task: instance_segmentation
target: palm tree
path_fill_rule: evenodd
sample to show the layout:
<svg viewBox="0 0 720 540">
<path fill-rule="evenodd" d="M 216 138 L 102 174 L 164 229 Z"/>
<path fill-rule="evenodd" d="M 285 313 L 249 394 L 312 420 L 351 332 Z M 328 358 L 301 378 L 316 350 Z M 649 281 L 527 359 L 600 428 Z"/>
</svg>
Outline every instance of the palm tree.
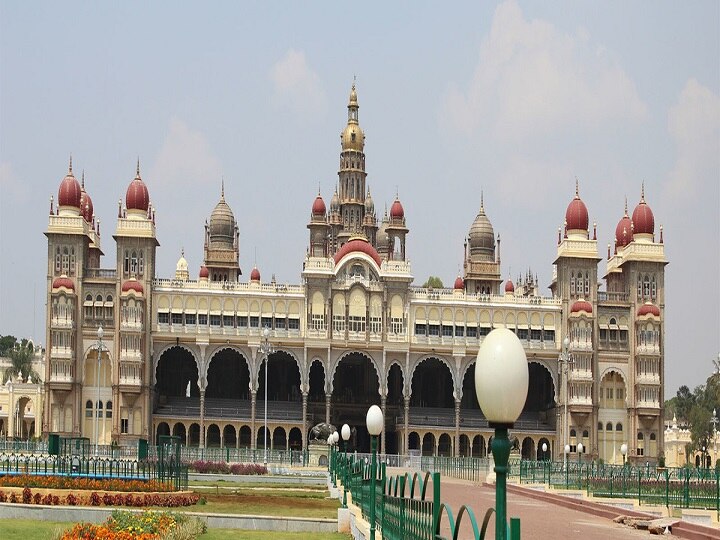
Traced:
<svg viewBox="0 0 720 540">
<path fill-rule="evenodd" d="M 5 370 L 3 375 L 2 384 L 6 383 L 12 378 L 19 378 L 21 382 L 27 383 L 29 379 L 32 383 L 36 384 L 40 382 L 40 375 L 33 369 L 34 351 L 34 347 L 32 343 L 24 339 L 21 344 L 10 350 L 7 353 L 11 363 Z"/>
</svg>

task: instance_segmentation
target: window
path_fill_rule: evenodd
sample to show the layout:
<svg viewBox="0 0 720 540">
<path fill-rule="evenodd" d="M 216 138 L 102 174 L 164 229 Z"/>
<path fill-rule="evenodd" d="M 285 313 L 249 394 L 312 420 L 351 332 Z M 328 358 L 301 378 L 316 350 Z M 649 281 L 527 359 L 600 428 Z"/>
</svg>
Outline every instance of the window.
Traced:
<svg viewBox="0 0 720 540">
<path fill-rule="evenodd" d="M 439 336 L 440 329 L 438 324 L 429 324 L 428 327 L 428 335 L 431 336 Z"/>
<path fill-rule="evenodd" d="M 125 274 L 129 274 L 130 272 L 130 260 L 129 251 L 125 249 L 124 256 L 124 262 L 123 269 Z"/>
<path fill-rule="evenodd" d="M 55 272 L 60 274 L 61 270 L 61 251 L 59 245 L 56 249 L 55 262 Z"/>
<path fill-rule="evenodd" d="M 106 404 L 106 412 L 105 417 L 108 418 L 112 418 L 112 401 L 108 401 Z"/>
<path fill-rule="evenodd" d="M 100 401 L 98 401 L 97 404 L 98 405 L 97 410 L 97 416 L 98 418 L 102 418 L 103 412 L 103 403 Z"/>
<path fill-rule="evenodd" d="M 421 336 L 425 336 L 427 333 L 427 328 L 425 324 L 423 323 L 416 323 L 415 326 L 415 335 Z"/>
<path fill-rule="evenodd" d="M 453 326 L 447 325 L 442 325 L 442 333 L 443 337 L 452 337 L 453 335 Z"/>
<path fill-rule="evenodd" d="M 138 266 L 138 273 L 141 277 L 144 273 L 144 255 L 143 251 L 139 251 Z"/>
<path fill-rule="evenodd" d="M 588 430 L 584 430 L 582 435 L 584 439 L 589 437 L 589 433 Z"/>
<path fill-rule="evenodd" d="M 250 316 L 250 327 L 253 328 L 258 328 L 259 326 L 259 317 L 257 316 Z"/>
<path fill-rule="evenodd" d="M 613 426 L 612 422 L 608 422 L 606 426 L 606 431 L 611 431 L 613 430 Z"/>
<path fill-rule="evenodd" d="M 70 275 L 74 275 L 75 273 L 75 265 L 76 267 L 75 260 L 75 252 L 74 247 L 71 247 L 70 252 L 70 266 L 69 271 L 70 269 Z"/>
<path fill-rule="evenodd" d="M 195 325 L 196 321 L 196 315 L 194 314 L 185 314 L 185 324 L 188 325 Z"/>
<path fill-rule="evenodd" d="M 241 316 L 237 316 L 237 326 L 240 328 L 246 328 L 248 325 L 248 318 L 245 314 Z"/>
<path fill-rule="evenodd" d="M 603 426 L 602 422 L 598 422 L 598 426 L 597 427 L 598 431 L 602 431 L 603 430 Z"/>
<path fill-rule="evenodd" d="M 288 318 L 287 321 L 289 330 L 299 330 L 300 326 L 300 320 L 295 318 Z"/>
<path fill-rule="evenodd" d="M 272 317 L 262 317 L 261 320 L 261 327 L 263 328 L 267 327 L 268 328 L 274 328 L 273 326 L 273 322 Z"/>
<path fill-rule="evenodd" d="M 229 328 L 233 328 L 234 326 L 234 316 L 232 315 L 223 315 L 222 317 L 222 321 L 223 327 Z"/>
<path fill-rule="evenodd" d="M 211 314 L 210 317 L 210 326 L 214 326 L 219 327 L 221 324 L 221 316 L 219 315 L 215 315 Z"/>
<path fill-rule="evenodd" d="M 570 287 L 570 291 L 571 295 L 575 295 L 576 289 L 576 284 L 574 274 L 573 272 L 571 279 Z"/>
<path fill-rule="evenodd" d="M 616 426 L 616 431 L 622 432 L 623 431 L 623 427 L 622 423 L 617 423 Z"/>
<path fill-rule="evenodd" d="M 63 247 L 62 258 L 62 271 L 65 275 L 69 273 L 69 251 L 67 247 Z"/>
<path fill-rule="evenodd" d="M 85 417 L 88 418 L 92 418 L 93 415 L 92 410 L 93 408 L 92 401 L 88 400 L 86 403 L 85 408 L 86 408 L 85 413 Z"/>
<path fill-rule="evenodd" d="M 207 326 L 208 322 L 208 315 L 206 314 L 198 314 L 198 325 L 205 326 Z"/>
<path fill-rule="evenodd" d="M 553 330 L 543 329 L 543 341 L 550 342 L 554 342 L 555 338 L 555 331 Z"/>
<path fill-rule="evenodd" d="M 354 316 L 350 315 L 349 318 L 349 330 L 352 332 L 365 332 L 365 317 L 358 316 Z"/>
<path fill-rule="evenodd" d="M 128 433 L 129 423 L 128 418 L 121 418 L 120 425 L 120 429 L 122 434 L 126 434 Z"/>
<path fill-rule="evenodd" d="M 479 334 L 481 336 L 486 336 L 490 333 L 491 329 L 490 327 L 480 327 Z"/>
<path fill-rule="evenodd" d="M 173 325 L 182 325 L 182 313 L 174 312 L 173 312 L 171 316 L 171 320 Z"/>
<path fill-rule="evenodd" d="M 455 336 L 458 337 L 463 337 L 465 328 L 462 326 L 455 326 Z"/>
<path fill-rule="evenodd" d="M 466 331 L 467 337 L 472 338 L 476 338 L 477 336 L 477 327 L 471 326 L 467 326 Z"/>
<path fill-rule="evenodd" d="M 137 252 L 133 251 L 131 254 L 130 261 L 130 273 L 135 276 L 138 272 L 138 265 Z"/>
<path fill-rule="evenodd" d="M 517 330 L 517 335 L 520 340 L 527 340 L 528 338 L 528 330 L 526 329 L 522 329 L 522 328 Z"/>
<path fill-rule="evenodd" d="M 159 312 L 158 315 L 158 324 L 169 324 L 169 313 L 165 312 Z"/>
</svg>

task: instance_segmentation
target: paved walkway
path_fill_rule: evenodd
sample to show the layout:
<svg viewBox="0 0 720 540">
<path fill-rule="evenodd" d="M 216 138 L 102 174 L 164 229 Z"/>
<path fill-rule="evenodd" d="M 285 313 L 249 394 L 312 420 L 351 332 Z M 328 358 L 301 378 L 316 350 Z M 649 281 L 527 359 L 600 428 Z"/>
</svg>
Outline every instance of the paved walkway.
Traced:
<svg viewBox="0 0 720 540">
<path fill-rule="evenodd" d="M 652 538 L 647 531 L 639 531 L 623 525 L 616 524 L 612 520 L 591 515 L 587 513 L 538 500 L 531 497 L 514 493 L 508 493 L 508 516 L 521 518 L 521 540 L 582 538 L 584 540 L 619 540 L 643 538 L 647 540 Z M 455 519 L 462 504 L 468 505 L 473 511 L 480 527 L 487 509 L 495 506 L 495 487 L 478 486 L 466 481 L 443 477 L 441 481 L 441 501 L 449 505 L 452 509 Z M 466 515 L 461 523 L 459 539 L 471 538 L 472 528 Z M 494 539 L 494 525 L 495 515 L 493 514 L 486 535 L 486 539 Z M 443 534 L 449 538 L 449 527 L 447 518 L 443 517 L 441 527 Z M 622 510 L 618 510 L 618 515 L 623 514 Z"/>
</svg>

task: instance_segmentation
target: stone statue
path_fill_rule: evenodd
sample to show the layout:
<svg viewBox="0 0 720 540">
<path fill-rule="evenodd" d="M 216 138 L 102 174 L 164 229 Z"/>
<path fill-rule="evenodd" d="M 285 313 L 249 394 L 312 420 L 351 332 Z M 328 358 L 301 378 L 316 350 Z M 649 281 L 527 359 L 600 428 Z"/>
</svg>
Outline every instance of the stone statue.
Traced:
<svg viewBox="0 0 720 540">
<path fill-rule="evenodd" d="M 311 429 L 310 434 L 311 438 L 310 443 L 321 444 L 327 444 L 327 440 L 330 435 L 336 431 L 336 427 L 331 424 L 322 422 L 316 425 Z"/>
</svg>

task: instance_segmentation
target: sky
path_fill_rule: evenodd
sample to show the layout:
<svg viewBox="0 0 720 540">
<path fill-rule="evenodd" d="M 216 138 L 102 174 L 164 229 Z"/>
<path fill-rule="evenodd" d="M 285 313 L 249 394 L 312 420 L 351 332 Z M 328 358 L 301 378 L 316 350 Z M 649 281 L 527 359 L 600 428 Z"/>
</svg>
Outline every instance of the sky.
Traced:
<svg viewBox="0 0 720 540">
<path fill-rule="evenodd" d="M 341 131 L 346 124 L 349 87 L 356 79 L 360 123 L 365 132 L 368 181 L 379 217 L 398 193 L 410 228 L 407 250 L 417 285 L 435 274 L 450 286 L 462 265 L 463 242 L 478 211 L 482 192 L 488 217 L 500 235 L 503 278 L 532 271 L 548 296 L 558 232 L 577 183 L 598 232 L 600 278 L 604 275 L 606 253 L 627 199 L 630 213 L 639 201 L 642 183 L 658 229 L 663 225 L 666 254 L 666 397 L 671 397 L 680 385 L 697 386 L 711 374 L 720 346 L 720 3 L 712 1 L 665 1 L 379 2 L 0 2 L 0 333 L 44 340 L 47 262 L 47 213 L 72 154 L 75 174 L 82 173 L 101 225 L 104 269 L 115 267 L 114 231 L 118 205 L 134 175 L 137 158 L 157 215 L 158 277 L 172 277 L 182 249 L 195 277 L 202 262 L 204 223 L 219 199 L 222 178 L 240 230 L 240 261 L 245 280 L 256 263 L 264 280 L 300 284 L 311 206 L 319 188 L 328 205 L 337 180 Z"/>
</svg>

